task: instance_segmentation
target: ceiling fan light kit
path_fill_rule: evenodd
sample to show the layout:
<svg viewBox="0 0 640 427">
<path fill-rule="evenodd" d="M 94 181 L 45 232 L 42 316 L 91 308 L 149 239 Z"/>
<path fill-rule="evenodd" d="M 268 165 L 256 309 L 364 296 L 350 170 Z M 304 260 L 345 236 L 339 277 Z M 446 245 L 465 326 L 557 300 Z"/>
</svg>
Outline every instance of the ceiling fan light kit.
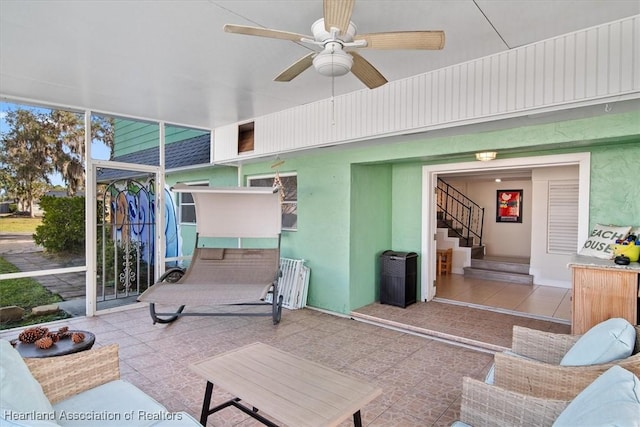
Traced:
<svg viewBox="0 0 640 427">
<path fill-rule="evenodd" d="M 313 61 L 313 66 L 322 76 L 335 77 L 344 75 L 351 71 L 353 63 L 353 57 L 341 49 L 333 51 L 328 51 L 326 50 L 316 55 Z"/>
<path fill-rule="evenodd" d="M 313 65 L 317 72 L 324 76 L 334 77 L 345 75 L 351 71 L 361 82 L 371 89 L 384 85 L 388 81 L 375 67 L 354 50 L 362 48 L 391 50 L 395 49 L 416 50 L 438 50 L 444 48 L 444 31 L 403 31 L 363 34 L 356 36 L 358 27 L 350 20 L 355 0 L 324 0 L 323 17 L 315 21 L 311 27 L 313 37 L 294 33 L 266 28 L 227 24 L 224 28 L 225 32 L 285 40 L 308 44 L 323 50 L 305 55 L 278 75 L 274 80 L 287 83 Z"/>
</svg>

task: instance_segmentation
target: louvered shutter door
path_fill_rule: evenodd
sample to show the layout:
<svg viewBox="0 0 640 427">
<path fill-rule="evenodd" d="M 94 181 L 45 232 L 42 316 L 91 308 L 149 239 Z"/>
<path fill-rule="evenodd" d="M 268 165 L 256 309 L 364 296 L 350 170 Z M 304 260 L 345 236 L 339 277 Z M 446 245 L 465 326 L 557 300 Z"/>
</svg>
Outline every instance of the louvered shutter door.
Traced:
<svg viewBox="0 0 640 427">
<path fill-rule="evenodd" d="M 548 245 L 547 249 L 548 253 L 574 254 L 577 250 L 578 228 L 578 210 L 579 184 L 577 180 L 565 180 L 561 181 L 549 181 L 548 194 Z"/>
</svg>

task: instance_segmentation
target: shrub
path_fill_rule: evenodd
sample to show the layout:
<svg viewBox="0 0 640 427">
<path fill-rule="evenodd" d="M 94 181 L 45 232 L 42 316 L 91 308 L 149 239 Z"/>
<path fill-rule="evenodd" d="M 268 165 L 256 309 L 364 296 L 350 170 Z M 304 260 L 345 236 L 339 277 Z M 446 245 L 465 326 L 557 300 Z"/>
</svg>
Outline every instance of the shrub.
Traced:
<svg viewBox="0 0 640 427">
<path fill-rule="evenodd" d="M 40 205 L 44 212 L 42 224 L 37 227 L 33 237 L 35 242 L 43 247 L 48 251 L 55 253 L 65 252 L 70 253 L 80 253 L 84 251 L 85 237 L 85 201 L 84 197 L 77 197 L 59 198 L 48 196 L 44 196 L 40 201 Z"/>
</svg>

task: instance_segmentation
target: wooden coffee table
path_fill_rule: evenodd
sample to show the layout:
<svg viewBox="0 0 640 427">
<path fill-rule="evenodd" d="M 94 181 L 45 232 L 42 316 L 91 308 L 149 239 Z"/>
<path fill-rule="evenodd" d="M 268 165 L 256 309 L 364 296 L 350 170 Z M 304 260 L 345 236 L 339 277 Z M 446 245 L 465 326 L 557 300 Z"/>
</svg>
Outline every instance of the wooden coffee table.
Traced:
<svg viewBox="0 0 640 427">
<path fill-rule="evenodd" d="M 335 426 L 352 415 L 356 426 L 361 426 L 360 409 L 381 394 L 383 390 L 373 385 L 321 365 L 261 343 L 256 343 L 198 362 L 190 365 L 190 369 L 206 379 L 207 383 L 200 422 L 205 426 L 209 415 L 229 406 L 234 406 L 256 419 L 269 426 L 278 426 L 257 413 L 260 410 L 288 426 Z M 214 383 L 237 397 L 213 408 L 210 407 Z M 242 405 L 240 401 L 245 401 L 248 405 Z"/>
</svg>

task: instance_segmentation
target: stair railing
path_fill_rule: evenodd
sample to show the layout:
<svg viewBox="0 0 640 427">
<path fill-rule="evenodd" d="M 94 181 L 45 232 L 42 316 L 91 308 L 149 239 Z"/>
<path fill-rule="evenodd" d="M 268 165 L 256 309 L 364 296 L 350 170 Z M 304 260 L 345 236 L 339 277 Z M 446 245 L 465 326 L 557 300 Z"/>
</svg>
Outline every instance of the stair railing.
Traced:
<svg viewBox="0 0 640 427">
<path fill-rule="evenodd" d="M 456 235 L 466 241 L 466 246 L 471 246 L 476 239 L 478 239 L 478 244 L 482 245 L 484 213 L 484 209 L 468 197 L 438 177 L 436 191 L 436 200 L 437 206 L 447 224 L 448 228 L 454 231 Z"/>
</svg>

